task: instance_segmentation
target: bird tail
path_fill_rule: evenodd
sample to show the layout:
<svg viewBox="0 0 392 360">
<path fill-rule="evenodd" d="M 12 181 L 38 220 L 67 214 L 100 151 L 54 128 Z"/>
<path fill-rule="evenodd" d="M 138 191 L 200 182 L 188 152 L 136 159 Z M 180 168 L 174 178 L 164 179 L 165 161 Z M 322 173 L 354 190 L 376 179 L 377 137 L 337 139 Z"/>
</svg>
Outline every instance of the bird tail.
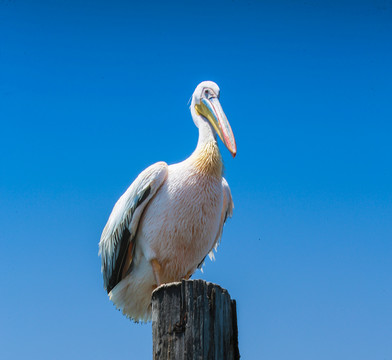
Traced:
<svg viewBox="0 0 392 360">
<path fill-rule="evenodd" d="M 117 309 L 121 310 L 123 314 L 136 322 L 146 322 L 151 320 L 151 298 L 152 292 L 156 287 L 154 276 L 151 268 L 146 261 L 145 264 L 141 264 L 136 268 L 134 268 L 132 272 L 117 284 L 108 295 L 111 301 L 113 302 Z"/>
</svg>

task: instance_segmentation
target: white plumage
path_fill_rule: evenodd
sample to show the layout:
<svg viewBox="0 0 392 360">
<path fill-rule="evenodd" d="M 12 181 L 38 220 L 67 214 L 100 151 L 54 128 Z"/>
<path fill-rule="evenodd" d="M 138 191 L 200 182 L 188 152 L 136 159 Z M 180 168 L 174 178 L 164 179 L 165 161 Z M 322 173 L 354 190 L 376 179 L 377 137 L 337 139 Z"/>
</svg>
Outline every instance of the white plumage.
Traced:
<svg viewBox="0 0 392 360">
<path fill-rule="evenodd" d="M 189 278 L 206 257 L 217 246 L 226 218 L 232 214 L 233 204 L 229 187 L 222 175 L 223 164 L 216 140 L 216 133 L 235 157 L 236 149 L 234 137 L 229 124 L 220 106 L 218 86 L 212 82 L 202 82 L 196 89 L 192 98 L 191 111 L 193 119 L 199 130 L 199 141 L 193 154 L 183 162 L 169 166 L 163 162 L 158 162 L 142 172 L 117 202 L 103 231 L 99 244 L 105 288 L 114 304 L 126 315 L 135 320 L 149 320 L 151 315 L 151 292 L 160 284 Z"/>
</svg>

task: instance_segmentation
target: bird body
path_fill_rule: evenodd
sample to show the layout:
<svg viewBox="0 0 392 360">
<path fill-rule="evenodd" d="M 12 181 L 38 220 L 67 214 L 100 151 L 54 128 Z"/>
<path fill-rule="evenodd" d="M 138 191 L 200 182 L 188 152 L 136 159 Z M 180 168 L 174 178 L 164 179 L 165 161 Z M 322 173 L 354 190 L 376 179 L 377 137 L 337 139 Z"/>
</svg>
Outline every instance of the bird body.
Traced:
<svg viewBox="0 0 392 360">
<path fill-rule="evenodd" d="M 100 248 L 102 259 L 105 286 L 112 301 L 125 314 L 135 320 L 148 320 L 151 315 L 151 292 L 161 284 L 189 278 L 202 263 L 207 254 L 211 254 L 221 235 L 224 222 L 232 214 L 233 204 L 229 187 L 222 175 L 223 164 L 213 127 L 204 119 L 197 119 L 202 115 L 191 113 L 199 130 L 199 141 L 196 149 L 190 157 L 182 162 L 168 166 L 165 162 L 156 163 L 143 171 L 116 204 L 101 237 Z M 195 95 L 190 109 L 195 109 Z M 211 82 L 203 82 L 196 90 L 203 84 L 211 86 Z"/>
</svg>

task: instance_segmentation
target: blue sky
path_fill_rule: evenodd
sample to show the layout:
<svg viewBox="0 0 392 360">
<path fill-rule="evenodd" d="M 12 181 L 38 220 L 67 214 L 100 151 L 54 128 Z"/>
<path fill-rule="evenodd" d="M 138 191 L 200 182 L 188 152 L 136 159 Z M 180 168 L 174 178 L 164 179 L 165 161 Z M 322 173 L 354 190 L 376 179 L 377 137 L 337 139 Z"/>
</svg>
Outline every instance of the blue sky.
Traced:
<svg viewBox="0 0 392 360">
<path fill-rule="evenodd" d="M 234 160 L 220 143 L 235 204 L 234 217 L 227 223 L 215 263 L 207 261 L 203 272 L 193 276 L 215 282 L 228 289 L 238 306 L 240 352 L 244 359 L 357 359 L 392 359 L 392 144 L 391 140 L 392 56 L 392 4 L 390 0 L 354 1 L 180 1 L 176 2 L 90 1 L 0 1 L 0 255 L 1 259 L 0 336 L 0 359 L 151 359 L 151 325 L 133 324 L 114 309 L 103 290 L 97 243 L 115 201 L 143 169 L 160 159 L 172 164 L 186 158 L 196 146 L 197 131 L 191 119 L 187 102 L 198 82 L 213 79 L 221 87 L 221 102 L 237 139 L 238 155 Z"/>
</svg>

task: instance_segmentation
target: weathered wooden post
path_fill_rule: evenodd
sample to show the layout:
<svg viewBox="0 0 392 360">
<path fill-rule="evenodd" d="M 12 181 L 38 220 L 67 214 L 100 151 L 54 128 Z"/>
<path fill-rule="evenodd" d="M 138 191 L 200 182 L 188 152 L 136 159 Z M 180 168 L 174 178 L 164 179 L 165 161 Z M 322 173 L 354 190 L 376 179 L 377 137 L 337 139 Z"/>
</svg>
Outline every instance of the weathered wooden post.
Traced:
<svg viewBox="0 0 392 360">
<path fill-rule="evenodd" d="M 166 284 L 153 291 L 152 299 L 153 360 L 202 360 L 206 359 L 223 360 L 236 360 L 240 358 L 238 346 L 238 338 L 236 308 L 236 301 L 231 299 L 229 293 L 218 285 L 199 280 L 184 281 L 176 283 Z"/>
</svg>

